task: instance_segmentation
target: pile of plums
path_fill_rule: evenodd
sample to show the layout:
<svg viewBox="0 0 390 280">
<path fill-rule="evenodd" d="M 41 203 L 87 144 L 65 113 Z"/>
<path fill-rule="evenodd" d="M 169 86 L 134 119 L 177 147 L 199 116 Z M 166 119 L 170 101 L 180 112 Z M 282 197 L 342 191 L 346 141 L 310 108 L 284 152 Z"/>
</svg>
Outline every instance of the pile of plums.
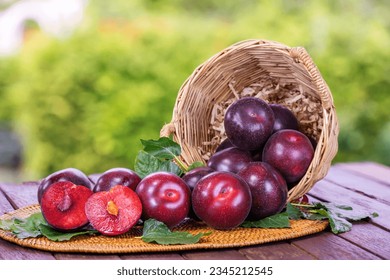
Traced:
<svg viewBox="0 0 390 280">
<path fill-rule="evenodd" d="M 220 229 L 228 229 L 236 227 L 246 220 L 258 220 L 280 212 L 286 205 L 289 187 L 295 185 L 305 174 L 312 160 L 314 153 L 314 148 L 311 140 L 304 134 L 298 130 L 299 124 L 295 116 L 287 107 L 276 104 L 269 104 L 259 98 L 251 97 L 246 97 L 238 100 L 229 106 L 225 114 L 224 125 L 227 137 L 219 146 L 207 162 L 207 167 L 196 169 L 186 174 L 184 178 L 192 189 L 192 207 L 196 216 L 211 226 Z M 205 176 L 203 175 L 208 172 L 213 174 Z"/>
<path fill-rule="evenodd" d="M 72 168 L 61 170 L 51 174 L 41 181 L 38 190 L 38 199 L 44 217 L 49 225 L 60 231 L 74 231 L 89 224 L 103 234 L 111 236 L 125 233 L 141 219 L 155 218 L 172 228 L 180 224 L 188 217 L 202 221 L 216 229 L 227 230 L 237 227 L 246 220 L 258 220 L 280 212 L 286 205 L 289 185 L 293 185 L 302 178 L 311 162 L 315 150 L 308 137 L 298 131 L 298 121 L 290 110 L 280 105 L 269 104 L 259 98 L 247 97 L 238 100 L 227 109 L 224 121 L 227 139 L 223 141 L 208 161 L 207 166 L 195 168 L 180 177 L 174 174 L 160 171 L 151 174 L 142 179 L 132 170 L 125 168 L 114 168 L 102 173 L 95 182 L 78 169 Z"/>
</svg>

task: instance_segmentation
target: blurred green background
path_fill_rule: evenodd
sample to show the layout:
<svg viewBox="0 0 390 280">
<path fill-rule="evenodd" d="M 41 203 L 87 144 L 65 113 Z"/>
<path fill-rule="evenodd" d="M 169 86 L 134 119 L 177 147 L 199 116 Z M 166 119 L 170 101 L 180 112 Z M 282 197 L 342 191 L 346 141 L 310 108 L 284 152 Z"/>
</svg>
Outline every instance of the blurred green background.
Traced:
<svg viewBox="0 0 390 280">
<path fill-rule="evenodd" d="M 388 2 L 377 0 L 312 1 L 204 0 L 191 1 L 187 0 L 123 0 L 115 1 L 93 0 L 88 3 L 84 21 L 70 37 L 60 40 L 48 36 L 30 21 L 26 26 L 23 48 L 14 56 L 0 58 L 0 128 L 9 130 L 20 137 L 23 149 L 20 168 L 20 180 L 34 180 L 65 167 L 76 167 L 87 173 L 101 172 L 116 166 L 133 167 L 135 156 L 141 147 L 139 139 L 157 138 L 161 127 L 170 120 L 177 93 L 181 85 L 197 66 L 216 53 L 238 41 L 253 38 L 275 40 L 290 46 L 303 46 L 310 54 L 332 91 L 340 124 L 339 151 L 334 161 L 376 161 L 390 166 L 390 60 L 390 12 Z"/>
</svg>

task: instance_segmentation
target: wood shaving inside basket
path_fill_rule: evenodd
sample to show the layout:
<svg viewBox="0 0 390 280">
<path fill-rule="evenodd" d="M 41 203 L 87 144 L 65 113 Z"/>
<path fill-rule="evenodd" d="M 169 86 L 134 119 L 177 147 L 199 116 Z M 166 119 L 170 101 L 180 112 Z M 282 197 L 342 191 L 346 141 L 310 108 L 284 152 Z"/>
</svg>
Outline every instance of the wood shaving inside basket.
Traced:
<svg viewBox="0 0 390 280">
<path fill-rule="evenodd" d="M 257 97 L 269 103 L 274 103 L 284 105 L 292 111 L 299 121 L 299 130 L 318 141 L 323 125 L 322 105 L 320 99 L 305 91 L 301 85 L 289 84 L 281 84 L 277 79 L 273 78 L 267 77 L 240 90 L 235 89 L 235 82 L 233 79 L 228 85 L 231 92 L 231 97 L 221 102 L 215 103 L 212 109 L 208 134 L 211 140 L 205 141 L 197 148 L 205 161 L 209 159 L 212 153 L 209 151 L 214 151 L 218 146 L 226 137 L 224 126 L 224 116 L 227 109 L 233 102 L 243 97 Z"/>
</svg>

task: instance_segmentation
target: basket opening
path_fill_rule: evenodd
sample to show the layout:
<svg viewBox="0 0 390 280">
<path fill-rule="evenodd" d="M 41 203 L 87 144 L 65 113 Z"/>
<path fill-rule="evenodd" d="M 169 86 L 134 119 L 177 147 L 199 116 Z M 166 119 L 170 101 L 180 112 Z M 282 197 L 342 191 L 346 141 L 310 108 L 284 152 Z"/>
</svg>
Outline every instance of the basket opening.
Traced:
<svg viewBox="0 0 390 280">
<path fill-rule="evenodd" d="M 181 139 L 185 139 L 189 147 L 196 147 L 201 154 L 203 160 L 207 161 L 218 145 L 226 137 L 223 125 L 224 114 L 228 106 L 236 100 L 245 96 L 254 96 L 262 99 L 270 103 L 276 103 L 288 107 L 295 115 L 299 121 L 301 131 L 318 142 L 322 128 L 322 107 L 321 100 L 316 92 L 308 74 L 304 72 L 304 67 L 283 52 L 250 50 L 236 55 L 233 51 L 225 56 L 220 56 L 212 64 L 199 68 L 196 77 L 191 84 L 191 88 L 186 89 L 188 93 L 180 101 L 177 112 L 179 124 Z"/>
</svg>

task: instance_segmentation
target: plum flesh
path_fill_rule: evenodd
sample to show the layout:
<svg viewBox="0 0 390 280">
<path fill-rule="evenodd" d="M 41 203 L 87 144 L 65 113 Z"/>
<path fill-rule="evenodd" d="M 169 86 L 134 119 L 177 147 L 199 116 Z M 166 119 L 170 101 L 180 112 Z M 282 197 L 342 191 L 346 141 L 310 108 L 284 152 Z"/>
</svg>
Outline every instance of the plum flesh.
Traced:
<svg viewBox="0 0 390 280">
<path fill-rule="evenodd" d="M 55 172 L 49 175 L 42 180 L 39 185 L 38 189 L 37 198 L 38 196 L 38 201 L 40 204 L 42 196 L 46 189 L 52 184 L 57 182 L 68 181 L 73 183 L 76 185 L 82 185 L 92 190 L 93 186 L 92 182 L 83 172 L 78 169 L 74 168 L 67 168 Z"/>
<path fill-rule="evenodd" d="M 133 190 L 126 186 L 116 185 L 108 191 L 102 191 L 94 193 L 88 200 L 85 206 L 85 212 L 92 226 L 101 233 L 108 236 L 116 236 L 127 232 L 137 223 L 141 216 L 142 212 L 142 205 L 140 200 L 136 193 Z"/>
<path fill-rule="evenodd" d="M 50 226 L 60 231 L 71 231 L 79 229 L 88 224 L 88 219 L 85 213 L 85 206 L 86 202 L 93 192 L 87 187 L 80 185 L 76 185 L 71 182 L 65 181 L 54 183 L 48 187 L 42 196 L 41 203 L 41 207 L 42 215 Z"/>
</svg>

